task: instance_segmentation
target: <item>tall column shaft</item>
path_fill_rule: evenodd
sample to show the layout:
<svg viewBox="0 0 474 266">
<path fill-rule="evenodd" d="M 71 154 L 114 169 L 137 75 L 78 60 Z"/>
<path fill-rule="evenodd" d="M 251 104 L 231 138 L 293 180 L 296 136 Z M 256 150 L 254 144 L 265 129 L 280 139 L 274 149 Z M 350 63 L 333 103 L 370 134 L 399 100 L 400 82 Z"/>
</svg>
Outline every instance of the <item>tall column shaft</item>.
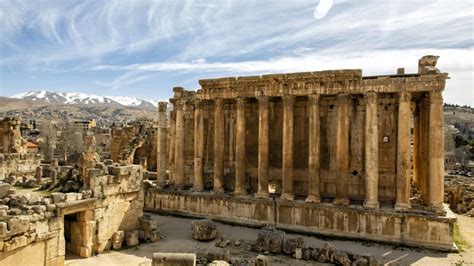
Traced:
<svg viewBox="0 0 474 266">
<path fill-rule="evenodd" d="M 417 188 L 419 191 L 421 188 L 421 157 L 420 132 L 421 127 L 420 108 L 417 103 L 414 114 L 413 131 L 413 186 Z"/>
<path fill-rule="evenodd" d="M 194 110 L 195 117 L 195 121 L 194 128 L 195 126 L 194 135 L 194 183 L 193 190 L 198 192 L 203 190 L 203 166 L 204 144 L 204 128 L 203 107 L 203 103 L 201 100 L 197 100 L 195 104 L 195 112 Z"/>
<path fill-rule="evenodd" d="M 246 154 L 246 147 L 245 136 L 246 132 L 245 109 L 246 99 L 239 97 L 236 104 L 237 108 L 236 129 L 236 175 L 234 195 L 242 195 L 246 194 L 246 164 L 245 160 Z"/>
<path fill-rule="evenodd" d="M 410 174 L 411 170 L 410 153 L 410 107 L 411 95 L 407 92 L 401 92 L 399 96 L 398 114 L 397 145 L 397 176 L 396 201 L 395 208 L 401 210 L 411 208 L 410 199 L 410 182 L 411 178 Z"/>
<path fill-rule="evenodd" d="M 283 142 L 282 153 L 283 157 L 282 168 L 282 193 L 281 198 L 285 200 L 294 200 L 293 187 L 293 130 L 294 118 L 293 114 L 294 104 L 294 96 L 289 95 L 285 95 L 283 98 Z"/>
<path fill-rule="evenodd" d="M 174 111 L 170 113 L 170 124 L 169 145 L 169 150 L 168 157 L 169 155 L 170 173 L 171 173 L 170 178 L 170 184 L 174 184 L 175 182 L 176 171 L 175 158 L 175 153 L 176 133 L 176 110 L 174 110 Z M 176 109 L 176 101 L 171 101 L 174 107 L 172 108 Z"/>
<path fill-rule="evenodd" d="M 429 174 L 430 178 L 429 183 L 429 205 L 431 209 L 442 214 L 444 211 L 443 205 L 444 197 L 444 127 L 443 104 L 442 91 L 431 91 L 429 96 L 430 100 L 429 123 L 429 137 L 430 141 L 429 152 Z"/>
<path fill-rule="evenodd" d="M 379 208 L 378 193 L 378 129 L 377 106 L 377 94 L 374 92 L 370 92 L 365 95 L 366 101 L 365 131 L 364 139 L 365 147 L 365 161 L 366 191 L 364 207 L 371 208 Z"/>
<path fill-rule="evenodd" d="M 259 125 L 258 158 L 258 188 L 257 197 L 266 198 L 269 194 L 268 187 L 269 165 L 269 118 L 268 114 L 269 102 L 269 97 L 265 96 L 258 97 L 259 105 Z"/>
<path fill-rule="evenodd" d="M 424 202 L 428 204 L 429 192 L 429 188 L 428 190 L 429 182 L 429 149 L 428 151 L 429 145 L 429 118 L 429 102 L 425 97 L 422 101 L 420 111 L 420 153 L 421 157 L 420 168 L 420 179 L 421 195 Z"/>
<path fill-rule="evenodd" d="M 184 147 L 185 143 L 184 120 L 184 114 L 185 104 L 186 104 L 184 100 L 178 100 L 176 103 L 176 126 L 175 155 L 175 171 L 176 175 L 175 180 L 175 184 L 174 184 L 177 189 L 183 189 L 184 185 Z"/>
<path fill-rule="evenodd" d="M 224 155 L 224 124 L 223 101 L 221 98 L 215 99 L 214 135 L 214 180 L 213 178 L 214 184 L 214 193 L 220 193 L 224 192 L 223 183 L 223 177 L 224 163 L 223 159 Z"/>
<path fill-rule="evenodd" d="M 346 93 L 342 93 L 337 95 L 337 128 L 336 151 L 336 159 L 337 169 L 336 173 L 337 177 L 336 190 L 336 199 L 334 200 L 334 204 L 341 204 L 345 205 L 349 204 L 348 193 L 348 181 L 349 159 L 349 111 L 349 95 Z"/>
<path fill-rule="evenodd" d="M 163 188 L 165 184 L 166 180 L 166 154 L 167 156 L 166 149 L 166 112 L 167 102 L 158 102 L 158 118 L 157 151 L 157 183 L 158 187 Z"/>
<path fill-rule="evenodd" d="M 305 202 L 320 203 L 320 110 L 319 103 L 320 95 L 315 94 L 309 96 L 309 147 L 308 170 L 309 174 L 308 185 L 308 195 Z"/>
</svg>

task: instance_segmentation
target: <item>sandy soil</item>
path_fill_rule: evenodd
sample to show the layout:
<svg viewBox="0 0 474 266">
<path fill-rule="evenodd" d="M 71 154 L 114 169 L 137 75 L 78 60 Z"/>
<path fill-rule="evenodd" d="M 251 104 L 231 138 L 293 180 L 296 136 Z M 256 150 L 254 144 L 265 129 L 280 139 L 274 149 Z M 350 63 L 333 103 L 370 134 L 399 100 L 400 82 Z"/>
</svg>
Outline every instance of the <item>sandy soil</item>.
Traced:
<svg viewBox="0 0 474 266">
<path fill-rule="evenodd" d="M 459 216 L 459 227 L 462 235 L 470 245 L 469 249 L 460 253 L 448 253 L 402 247 L 358 241 L 324 239 L 311 236 L 302 236 L 305 240 L 306 246 L 321 247 L 325 242 L 329 242 L 340 250 L 349 250 L 354 253 L 364 254 L 368 253 L 388 265 L 428 265 L 432 266 L 439 265 L 451 265 L 462 262 L 466 265 L 474 264 L 474 218 Z M 221 253 L 223 249 L 213 246 L 217 242 L 200 243 L 192 240 L 191 235 L 190 219 L 156 215 L 152 213 L 152 217 L 158 221 L 159 229 L 165 238 L 155 243 L 139 245 L 139 247 L 105 253 L 91 258 L 83 259 L 73 256 L 67 256 L 66 265 L 89 265 L 93 266 L 102 265 L 137 265 L 144 262 L 149 262 L 153 252 L 191 252 L 195 253 L 213 250 Z M 235 240 L 255 240 L 257 235 L 257 229 L 229 225 L 218 223 L 218 230 L 226 239 Z M 271 265 L 315 265 L 313 260 L 308 263 L 282 256 L 271 257 Z M 243 247 L 236 247 L 232 245 L 225 249 L 230 251 L 231 256 L 236 255 L 242 255 L 254 258 L 257 254 L 246 251 Z M 301 235 L 286 234 L 292 238 Z"/>
</svg>

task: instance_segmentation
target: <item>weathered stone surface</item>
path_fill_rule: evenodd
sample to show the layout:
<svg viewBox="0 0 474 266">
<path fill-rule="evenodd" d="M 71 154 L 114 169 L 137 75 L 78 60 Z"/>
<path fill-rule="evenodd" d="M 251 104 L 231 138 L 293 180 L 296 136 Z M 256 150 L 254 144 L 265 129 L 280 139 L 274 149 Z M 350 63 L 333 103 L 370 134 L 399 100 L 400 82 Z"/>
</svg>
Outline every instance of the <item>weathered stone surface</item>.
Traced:
<svg viewBox="0 0 474 266">
<path fill-rule="evenodd" d="M 116 250 L 121 248 L 122 246 L 123 241 L 125 236 L 123 231 L 116 231 L 112 236 L 112 248 Z"/>
<path fill-rule="evenodd" d="M 138 231 L 136 230 L 125 231 L 125 241 L 128 247 L 129 246 L 135 246 L 139 244 L 138 233 Z"/>
<path fill-rule="evenodd" d="M 304 242 L 303 238 L 289 238 L 284 241 L 283 250 L 284 253 L 288 255 L 291 255 L 295 253 L 295 249 L 298 248 L 300 249 L 304 247 Z"/>
<path fill-rule="evenodd" d="M 153 257 L 152 264 L 154 266 L 165 266 L 169 265 L 184 266 L 192 266 L 196 265 L 196 254 L 188 253 L 153 253 Z"/>
<path fill-rule="evenodd" d="M 157 229 L 157 221 L 152 219 L 150 215 L 148 215 L 146 214 L 139 218 L 139 225 L 141 230 L 146 231 L 152 231 Z"/>
<path fill-rule="evenodd" d="M 54 204 L 55 203 L 59 203 L 64 201 L 65 199 L 65 194 L 63 193 L 54 192 L 56 193 L 51 193 L 51 198 Z"/>
<path fill-rule="evenodd" d="M 0 198 L 1 198 L 5 197 L 9 195 L 10 185 L 11 184 L 0 182 Z"/>
<path fill-rule="evenodd" d="M 10 234 L 13 235 L 14 235 L 26 232 L 29 228 L 29 220 L 27 216 L 15 216 L 8 221 L 8 226 L 10 230 Z"/>
<path fill-rule="evenodd" d="M 192 236 L 194 240 L 203 241 L 208 241 L 213 240 L 217 237 L 218 233 L 216 224 L 210 220 L 206 219 L 204 220 L 195 220 L 191 222 L 192 232 Z"/>
<path fill-rule="evenodd" d="M 285 233 L 281 231 L 277 230 L 273 228 L 265 228 L 261 230 L 259 230 L 257 240 L 255 246 L 256 250 L 261 252 L 268 251 L 272 253 L 280 253 L 282 252 L 283 244 Z"/>
</svg>

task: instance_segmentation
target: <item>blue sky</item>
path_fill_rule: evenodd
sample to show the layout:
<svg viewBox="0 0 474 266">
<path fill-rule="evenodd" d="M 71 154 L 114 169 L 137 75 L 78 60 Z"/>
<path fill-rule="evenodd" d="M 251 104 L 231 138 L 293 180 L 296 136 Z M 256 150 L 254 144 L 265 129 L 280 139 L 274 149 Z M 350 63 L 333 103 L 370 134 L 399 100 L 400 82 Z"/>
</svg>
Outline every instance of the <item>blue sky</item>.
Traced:
<svg viewBox="0 0 474 266">
<path fill-rule="evenodd" d="M 474 2 L 469 0 L 356 0 L 291 0 L 231 0 L 107 1 L 32 1 L 19 1 L 1 0 L 0 5 L 0 90 L 0 95 L 8 96 L 29 90 L 46 90 L 93 93 L 101 95 L 130 96 L 157 100 L 171 97 L 173 85 L 193 89 L 198 88 L 198 80 L 204 78 L 286 72 L 349 68 L 362 68 L 364 75 L 391 74 L 399 67 L 405 67 L 407 72 L 416 72 L 418 58 L 426 54 L 439 54 L 438 67 L 444 72 L 449 72 L 451 77 L 445 91 L 445 102 L 474 105 L 474 51 Z"/>
</svg>

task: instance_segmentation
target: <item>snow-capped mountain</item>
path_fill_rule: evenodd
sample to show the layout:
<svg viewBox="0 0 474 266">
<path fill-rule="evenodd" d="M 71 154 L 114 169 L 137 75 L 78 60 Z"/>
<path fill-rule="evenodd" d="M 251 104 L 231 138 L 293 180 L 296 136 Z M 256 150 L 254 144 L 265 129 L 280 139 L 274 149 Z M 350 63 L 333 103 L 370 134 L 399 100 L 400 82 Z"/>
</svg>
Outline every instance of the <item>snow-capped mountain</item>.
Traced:
<svg viewBox="0 0 474 266">
<path fill-rule="evenodd" d="M 155 110 L 157 105 L 154 101 L 145 100 L 133 97 L 121 96 L 101 96 L 89 94 L 81 93 L 59 92 L 53 92 L 41 90 L 42 91 L 30 91 L 18 94 L 11 96 L 11 98 L 15 98 L 19 99 L 28 100 L 40 103 L 62 104 L 81 105 L 104 104 L 116 104 L 131 107 L 146 109 L 151 110 Z"/>
</svg>

